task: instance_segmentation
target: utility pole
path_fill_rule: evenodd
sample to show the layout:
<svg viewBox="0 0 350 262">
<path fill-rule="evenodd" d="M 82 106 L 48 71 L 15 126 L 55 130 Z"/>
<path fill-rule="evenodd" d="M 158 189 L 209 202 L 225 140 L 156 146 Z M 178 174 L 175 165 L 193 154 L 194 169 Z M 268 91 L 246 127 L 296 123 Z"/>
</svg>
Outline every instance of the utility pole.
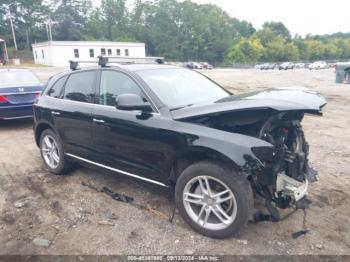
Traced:
<svg viewBox="0 0 350 262">
<path fill-rule="evenodd" d="M 47 37 L 48 39 L 49 42 L 50 40 L 48 27 L 48 24 L 46 23 L 45 25 Z"/>
<path fill-rule="evenodd" d="M 52 29 L 51 31 L 52 21 L 50 17 L 49 22 L 49 38 L 51 42 L 52 40 Z"/>
<path fill-rule="evenodd" d="M 18 51 L 16 39 L 14 28 L 12 20 L 12 17 L 11 12 L 9 6 L 8 9 L 8 13 L 10 21 L 10 24 L 12 32 L 13 39 L 16 52 L 17 51 Z"/>
</svg>

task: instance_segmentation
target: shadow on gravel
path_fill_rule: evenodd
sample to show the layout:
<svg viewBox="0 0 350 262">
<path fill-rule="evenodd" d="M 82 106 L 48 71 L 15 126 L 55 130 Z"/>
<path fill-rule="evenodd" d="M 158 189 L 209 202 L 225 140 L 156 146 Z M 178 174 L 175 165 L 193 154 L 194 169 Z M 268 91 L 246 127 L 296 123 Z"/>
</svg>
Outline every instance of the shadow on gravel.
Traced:
<svg viewBox="0 0 350 262">
<path fill-rule="evenodd" d="M 33 123 L 33 119 L 31 118 L 27 118 L 23 119 L 19 119 L 5 120 L 0 120 L 0 130 L 8 130 L 14 128 L 21 128 L 32 127 Z"/>
</svg>

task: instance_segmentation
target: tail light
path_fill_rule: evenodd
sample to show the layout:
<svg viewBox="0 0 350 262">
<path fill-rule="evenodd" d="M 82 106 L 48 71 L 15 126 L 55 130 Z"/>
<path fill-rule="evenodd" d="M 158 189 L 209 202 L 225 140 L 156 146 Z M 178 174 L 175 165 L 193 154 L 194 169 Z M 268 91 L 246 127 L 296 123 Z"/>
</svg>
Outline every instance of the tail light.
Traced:
<svg viewBox="0 0 350 262">
<path fill-rule="evenodd" d="M 43 93 L 39 92 L 34 95 L 37 97 L 41 96 L 41 94 Z"/>
<path fill-rule="evenodd" d="M 8 101 L 6 97 L 7 96 L 0 95 L 0 103 L 6 103 Z"/>
</svg>

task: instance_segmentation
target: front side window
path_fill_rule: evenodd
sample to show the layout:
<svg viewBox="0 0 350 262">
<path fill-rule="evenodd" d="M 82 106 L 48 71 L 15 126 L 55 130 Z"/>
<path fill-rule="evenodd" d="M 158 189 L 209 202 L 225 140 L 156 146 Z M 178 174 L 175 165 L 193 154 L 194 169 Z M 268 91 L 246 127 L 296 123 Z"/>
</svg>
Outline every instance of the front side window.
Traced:
<svg viewBox="0 0 350 262">
<path fill-rule="evenodd" d="M 55 82 L 53 86 L 52 86 L 47 94 L 49 96 L 57 98 L 60 98 L 62 94 L 63 90 L 64 84 L 67 78 L 67 76 L 64 76 Z"/>
<path fill-rule="evenodd" d="M 148 70 L 138 71 L 137 73 L 149 86 L 155 94 L 159 97 L 162 102 L 171 108 L 175 108 L 209 101 L 216 101 L 228 96 L 229 96 L 229 93 L 216 84 L 197 72 L 191 70 L 178 68 L 180 69 L 168 69 Z"/>
<path fill-rule="evenodd" d="M 95 71 L 86 71 L 84 72 L 80 72 L 71 74 L 66 83 L 64 91 L 64 99 L 83 102 L 90 102 L 90 99 L 93 95 L 93 88 L 95 77 Z"/>
<path fill-rule="evenodd" d="M 136 94 L 142 96 L 142 91 L 140 88 L 130 77 L 123 73 L 114 71 L 103 71 L 101 75 L 100 90 L 100 104 L 111 106 L 115 106 L 116 104 L 115 102 L 118 95 L 123 94 Z"/>
<path fill-rule="evenodd" d="M 90 49 L 89 52 L 90 58 L 94 58 L 94 49 Z"/>
<path fill-rule="evenodd" d="M 74 49 L 74 56 L 75 58 L 79 58 L 79 50 L 78 49 Z"/>
</svg>

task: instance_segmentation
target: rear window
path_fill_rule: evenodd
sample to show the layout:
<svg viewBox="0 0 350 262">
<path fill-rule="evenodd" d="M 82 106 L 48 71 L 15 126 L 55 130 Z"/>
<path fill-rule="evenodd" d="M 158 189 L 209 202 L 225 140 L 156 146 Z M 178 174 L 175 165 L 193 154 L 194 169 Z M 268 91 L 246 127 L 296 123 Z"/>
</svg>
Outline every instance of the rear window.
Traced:
<svg viewBox="0 0 350 262">
<path fill-rule="evenodd" d="M 35 83 L 39 83 L 39 81 L 38 79 L 32 72 L 28 71 L 24 71 L 2 70 L 4 71 L 0 71 L 0 85 L 14 85 L 18 84 Z"/>
<path fill-rule="evenodd" d="M 70 75 L 65 85 L 64 92 L 64 99 L 72 100 L 76 101 L 85 102 L 90 102 L 90 97 L 93 95 L 94 91 L 93 87 L 95 80 L 95 71 L 86 71 L 84 72 L 74 73 Z"/>
</svg>

